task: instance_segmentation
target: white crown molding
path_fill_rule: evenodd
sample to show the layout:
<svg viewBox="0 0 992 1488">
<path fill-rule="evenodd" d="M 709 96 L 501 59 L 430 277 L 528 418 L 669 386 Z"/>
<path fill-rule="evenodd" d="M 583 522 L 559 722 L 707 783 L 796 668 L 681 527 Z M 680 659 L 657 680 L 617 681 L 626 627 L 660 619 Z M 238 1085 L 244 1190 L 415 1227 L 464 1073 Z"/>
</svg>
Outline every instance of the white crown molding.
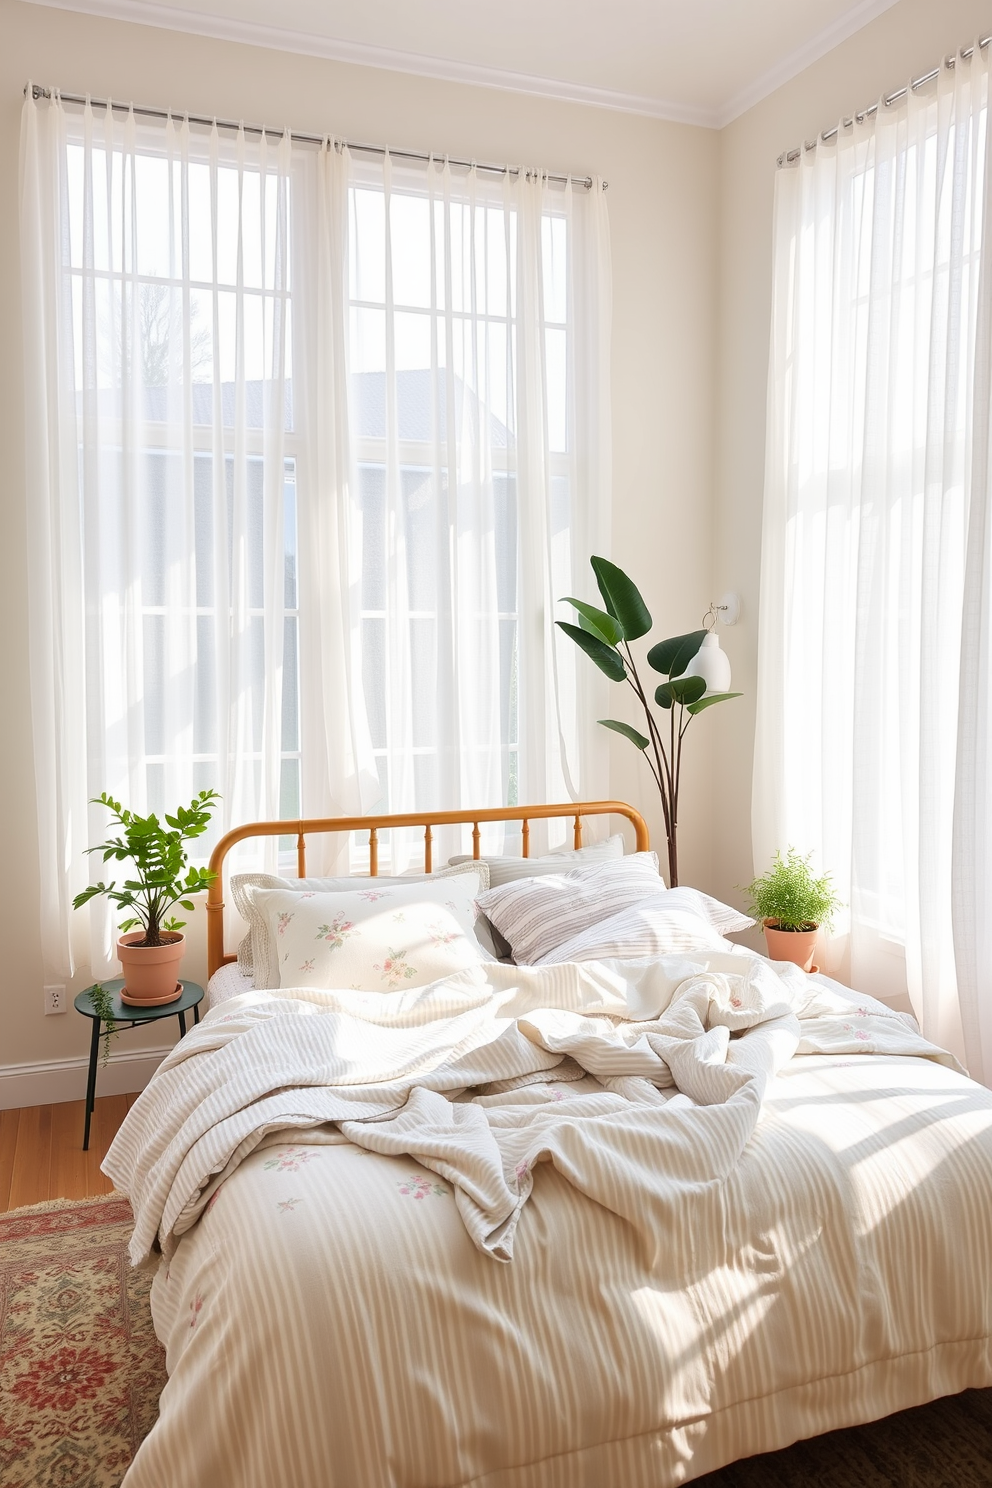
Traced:
<svg viewBox="0 0 992 1488">
<path fill-rule="evenodd" d="M 89 1057 L 80 1056 L 43 1062 L 31 1062 L 0 1066 L 0 1110 L 84 1100 Z M 128 1052 L 123 1050 L 112 1051 L 106 1066 L 98 1066 L 97 1096 L 132 1093 L 142 1090 L 172 1046 Z"/>
<path fill-rule="evenodd" d="M 726 102 L 723 108 L 715 111 L 714 127 L 722 129 L 788 82 L 894 5 L 899 0 L 860 0 L 860 2 L 812 39 L 798 48 Z"/>
<path fill-rule="evenodd" d="M 289 52 L 452 82 L 486 87 L 641 115 L 661 120 L 710 128 L 717 126 L 718 112 L 713 109 L 474 64 L 405 52 L 160 4 L 155 0 L 28 0 L 28 3 Z"/>
</svg>

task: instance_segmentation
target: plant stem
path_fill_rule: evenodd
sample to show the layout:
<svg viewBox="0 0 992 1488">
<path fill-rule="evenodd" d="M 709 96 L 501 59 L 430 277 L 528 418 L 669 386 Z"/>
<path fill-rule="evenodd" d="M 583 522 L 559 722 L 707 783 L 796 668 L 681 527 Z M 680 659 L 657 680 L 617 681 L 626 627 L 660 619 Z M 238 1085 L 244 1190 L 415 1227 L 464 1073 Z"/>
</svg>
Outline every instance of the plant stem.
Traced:
<svg viewBox="0 0 992 1488">
<path fill-rule="evenodd" d="M 672 766 L 675 751 L 674 730 L 674 706 L 672 710 L 672 733 L 671 754 L 667 753 L 634 663 L 628 643 L 624 640 L 623 649 L 626 654 L 627 680 L 634 690 L 643 709 L 658 768 L 650 764 L 660 793 L 666 832 L 670 887 L 678 887 L 677 840 L 677 809 L 678 793 L 677 774 L 673 779 Z"/>
<path fill-rule="evenodd" d="M 633 677 L 628 676 L 628 680 L 640 702 L 647 722 L 649 734 L 655 754 L 656 764 L 651 766 L 661 796 L 667 836 L 670 829 L 670 807 L 669 798 L 671 783 L 671 778 L 664 746 L 635 669 L 631 660 L 630 664 Z"/>
</svg>

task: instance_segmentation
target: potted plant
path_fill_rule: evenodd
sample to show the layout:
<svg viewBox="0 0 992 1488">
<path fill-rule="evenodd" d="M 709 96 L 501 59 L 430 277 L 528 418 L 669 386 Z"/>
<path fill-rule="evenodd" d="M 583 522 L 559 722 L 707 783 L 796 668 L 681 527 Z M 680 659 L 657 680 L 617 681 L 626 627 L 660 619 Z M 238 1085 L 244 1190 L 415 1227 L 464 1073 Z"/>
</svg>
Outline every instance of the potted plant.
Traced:
<svg viewBox="0 0 992 1488">
<path fill-rule="evenodd" d="M 182 995 L 177 972 L 185 949 L 184 922 L 168 913 L 177 905 L 190 912 L 195 908 L 188 896 L 207 888 L 217 875 L 207 869 L 189 867 L 185 844 L 206 832 L 213 802 L 220 798 L 214 790 L 202 790 L 187 808 L 180 807 L 174 816 L 166 815 L 162 824 L 154 813 L 144 818 L 128 810 L 105 792 L 92 802 L 109 808 L 122 833 L 86 851 L 103 853 L 103 860 L 131 861 L 136 875 L 118 886 L 116 882 L 91 885 L 73 898 L 77 909 L 96 896 L 103 895 L 133 915 L 121 922 L 117 948 L 126 981 L 120 999 L 128 1004 L 148 1006 L 168 1003 Z"/>
<path fill-rule="evenodd" d="M 692 718 L 705 709 L 742 694 L 711 689 L 702 675 L 685 674 L 709 636 L 705 628 L 657 642 L 647 651 L 648 666 L 667 679 L 655 688 L 654 701 L 662 711 L 662 718 L 655 717 L 631 653 L 630 642 L 648 634 L 653 620 L 635 584 L 620 568 L 600 556 L 590 558 L 605 610 L 571 597 L 562 601 L 576 608 L 579 623 L 555 622 L 611 680 L 625 682 L 631 687 L 644 714 L 647 737 L 625 722 L 609 719 L 598 720 L 601 725 L 624 736 L 643 753 L 659 791 L 665 827 L 670 887 L 678 886 L 677 828 L 683 741 Z"/>
<path fill-rule="evenodd" d="M 794 962 L 805 971 L 817 970 L 812 961 L 819 929 L 830 927 L 839 899 L 833 889 L 829 873 L 816 878 L 810 867 L 811 854 L 804 857 L 790 846 L 785 857 L 778 853 L 770 869 L 763 875 L 754 879 L 746 890 L 751 900 L 750 912 L 763 922 L 769 959 Z"/>
</svg>

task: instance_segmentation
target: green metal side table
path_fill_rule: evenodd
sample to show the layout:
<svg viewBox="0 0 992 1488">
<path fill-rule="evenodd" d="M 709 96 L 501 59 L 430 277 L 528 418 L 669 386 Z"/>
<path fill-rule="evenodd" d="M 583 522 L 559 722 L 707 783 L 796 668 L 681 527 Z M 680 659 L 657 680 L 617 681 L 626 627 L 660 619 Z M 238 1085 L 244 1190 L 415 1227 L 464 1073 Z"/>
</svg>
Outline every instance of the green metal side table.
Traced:
<svg viewBox="0 0 992 1488">
<path fill-rule="evenodd" d="M 111 994 L 115 1027 L 145 1025 L 165 1018 L 178 1017 L 182 1037 L 186 1032 L 186 1012 L 193 1009 L 194 1023 L 199 1023 L 199 1004 L 205 995 L 203 987 L 190 981 L 181 980 L 182 994 L 171 1003 L 144 1009 L 121 1001 L 120 992 L 124 985 L 123 977 L 99 983 Z M 96 1077 L 102 1021 L 93 1004 L 92 986 L 77 994 L 74 1000 L 75 1009 L 92 1020 L 92 1028 L 87 1086 L 83 1150 L 88 1150 L 91 1118 L 95 1103 Z"/>
</svg>

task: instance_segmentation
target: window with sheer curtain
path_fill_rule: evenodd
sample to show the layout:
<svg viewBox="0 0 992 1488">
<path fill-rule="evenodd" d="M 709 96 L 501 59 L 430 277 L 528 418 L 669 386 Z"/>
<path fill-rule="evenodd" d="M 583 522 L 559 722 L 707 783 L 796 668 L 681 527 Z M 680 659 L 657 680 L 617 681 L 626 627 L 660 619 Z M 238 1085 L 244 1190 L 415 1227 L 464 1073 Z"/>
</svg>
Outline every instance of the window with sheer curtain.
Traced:
<svg viewBox="0 0 992 1488">
<path fill-rule="evenodd" d="M 609 257 L 602 189 L 555 185 L 538 172 L 501 175 L 317 146 L 29 96 L 24 107 L 22 184 L 32 602 L 31 649 L 46 952 L 52 970 L 68 975 L 76 961 L 101 976 L 113 964 L 112 927 L 100 900 L 74 918 L 68 906 L 89 871 L 81 850 L 100 835 L 103 816 L 87 800 L 105 788 L 137 809 L 168 809 L 208 784 L 224 796 L 216 828 L 260 818 L 486 805 L 604 793 L 603 751 L 594 734 L 596 684 L 554 640 L 553 605 L 607 534 L 609 473 L 608 380 Z M 384 846 L 395 868 L 407 867 L 415 847 L 398 834 Z"/>
<path fill-rule="evenodd" d="M 763 872 L 775 851 L 794 845 L 831 870 L 846 910 L 829 955 L 853 985 L 894 997 L 907 992 L 928 1036 L 963 1056 L 978 1079 L 992 1072 L 992 998 L 987 910 L 992 844 L 989 785 L 990 612 L 988 583 L 990 371 L 992 308 L 989 208 L 988 56 L 979 45 L 900 102 L 861 119 L 782 169 L 776 182 L 774 300 L 762 569 L 762 597 L 753 825 L 756 869 Z"/>
</svg>

